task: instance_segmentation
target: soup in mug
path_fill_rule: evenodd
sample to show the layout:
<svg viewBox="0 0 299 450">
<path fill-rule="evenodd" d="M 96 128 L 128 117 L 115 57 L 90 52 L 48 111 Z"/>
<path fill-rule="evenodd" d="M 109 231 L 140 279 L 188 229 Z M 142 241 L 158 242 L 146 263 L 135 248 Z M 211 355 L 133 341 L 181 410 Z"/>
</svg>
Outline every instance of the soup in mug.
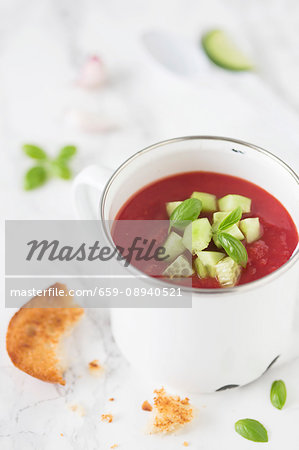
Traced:
<svg viewBox="0 0 299 450">
<path fill-rule="evenodd" d="M 126 248 L 129 243 L 130 233 L 125 233 L 120 225 L 121 221 L 162 221 L 164 225 L 155 237 L 164 250 L 165 259 L 155 263 L 155 276 L 173 280 L 178 279 L 180 284 L 184 284 L 184 279 L 195 288 L 222 288 L 245 284 L 261 278 L 273 272 L 287 262 L 292 255 L 298 243 L 298 231 L 289 213 L 277 199 L 260 187 L 246 180 L 225 174 L 198 171 L 173 175 L 156 181 L 144 187 L 127 200 L 118 213 L 112 230 L 112 234 L 115 244 Z M 141 266 L 142 271 L 153 274 L 152 264 Z M 134 266 L 141 267 L 133 261 Z"/>
</svg>

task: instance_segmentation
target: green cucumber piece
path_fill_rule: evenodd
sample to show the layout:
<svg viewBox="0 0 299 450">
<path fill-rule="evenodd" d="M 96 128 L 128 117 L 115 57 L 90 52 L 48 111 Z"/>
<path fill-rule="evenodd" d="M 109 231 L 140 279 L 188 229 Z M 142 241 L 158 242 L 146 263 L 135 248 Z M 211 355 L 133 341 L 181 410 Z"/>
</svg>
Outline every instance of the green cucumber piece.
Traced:
<svg viewBox="0 0 299 450">
<path fill-rule="evenodd" d="M 202 203 L 202 211 L 205 212 L 212 212 L 217 210 L 217 198 L 215 195 L 203 192 L 199 192 L 195 191 L 191 196 L 191 198 L 194 198 L 199 199 Z"/>
<path fill-rule="evenodd" d="M 217 237 L 217 236 L 216 232 L 219 225 L 230 213 L 231 212 L 217 212 L 213 214 L 213 224 L 212 228 L 213 234 L 213 240 L 215 244 L 219 249 L 221 246 Z M 226 230 L 224 231 L 239 240 L 243 240 L 245 237 L 241 231 L 240 230 L 238 224 L 234 224 L 234 225 Z"/>
<path fill-rule="evenodd" d="M 169 217 L 170 217 L 173 212 L 182 202 L 183 201 L 173 201 L 175 202 L 170 202 L 166 203 L 166 210 Z"/>
<path fill-rule="evenodd" d="M 221 198 L 218 202 L 220 211 L 232 211 L 236 208 L 240 206 L 242 210 L 243 213 L 250 213 L 251 207 L 251 199 L 241 195 L 230 194 Z"/>
<path fill-rule="evenodd" d="M 205 52 L 212 62 L 221 67 L 228 70 L 237 71 L 245 71 L 253 69 L 253 65 L 249 58 L 239 49 L 225 32 L 221 30 L 211 30 L 203 35 L 202 40 L 202 45 Z"/>
<path fill-rule="evenodd" d="M 195 270 L 199 278 L 208 278 L 209 276 L 207 268 L 197 257 L 194 262 Z"/>
<path fill-rule="evenodd" d="M 206 248 L 209 244 L 211 240 L 212 236 L 212 228 L 208 219 L 206 218 L 203 218 L 195 220 L 186 227 L 183 237 L 183 243 L 188 250 L 193 254 L 194 254 Z"/>
<path fill-rule="evenodd" d="M 165 260 L 171 262 L 172 261 L 178 256 L 183 253 L 186 249 L 183 243 L 182 238 L 180 235 L 175 232 L 172 231 L 167 238 L 163 246 L 165 249 L 165 256 L 168 255 L 170 256 Z"/>
<path fill-rule="evenodd" d="M 194 273 L 191 262 L 183 255 L 180 255 L 167 267 L 163 273 L 165 277 L 173 278 L 178 277 L 182 278 L 183 277 L 188 277 L 192 275 Z"/>
<path fill-rule="evenodd" d="M 215 268 L 218 262 L 225 257 L 224 253 L 212 251 L 202 251 L 197 253 L 197 257 L 194 262 L 197 274 L 200 278 L 215 277 L 216 275 L 216 270 Z"/>
<path fill-rule="evenodd" d="M 231 287 L 235 286 L 239 279 L 241 272 L 241 266 L 235 262 L 232 258 L 226 257 L 219 261 L 215 267 L 216 277 L 222 287 Z"/>
<path fill-rule="evenodd" d="M 259 218 L 248 218 L 240 221 L 240 228 L 244 234 L 246 239 L 247 243 L 251 243 L 261 238 L 261 229 L 260 225 Z"/>
</svg>

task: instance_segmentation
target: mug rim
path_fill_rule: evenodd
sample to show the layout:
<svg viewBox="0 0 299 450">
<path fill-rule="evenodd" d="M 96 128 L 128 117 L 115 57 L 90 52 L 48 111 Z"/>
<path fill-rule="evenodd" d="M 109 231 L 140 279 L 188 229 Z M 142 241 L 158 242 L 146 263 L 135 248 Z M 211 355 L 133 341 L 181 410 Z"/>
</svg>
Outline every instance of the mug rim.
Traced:
<svg viewBox="0 0 299 450">
<path fill-rule="evenodd" d="M 279 157 L 267 150 L 254 144 L 249 143 L 245 141 L 227 137 L 208 135 L 194 135 L 179 137 L 163 140 L 139 150 L 128 158 L 116 169 L 108 180 L 103 190 L 99 203 L 99 207 L 100 217 L 106 238 L 110 244 L 115 245 L 109 232 L 106 227 L 106 222 L 104 218 L 104 212 L 105 204 L 111 185 L 120 173 L 133 161 L 144 154 L 148 152 L 163 146 L 174 143 L 193 140 L 204 140 L 229 142 L 236 144 L 243 145 L 251 149 L 268 157 L 276 162 L 294 178 L 295 182 L 299 185 L 299 175 L 286 163 Z M 239 293 L 257 288 L 279 277 L 290 268 L 299 260 L 299 241 L 293 253 L 287 262 L 274 271 L 269 274 L 251 282 L 229 288 L 222 289 L 216 288 L 207 289 L 201 288 L 196 288 L 177 285 L 183 291 L 188 291 L 194 294 L 211 294 L 215 295 L 226 294 Z M 146 279 L 152 283 L 165 286 L 173 287 L 174 285 L 150 276 L 131 265 L 127 269 L 136 274 L 140 274 Z"/>
</svg>

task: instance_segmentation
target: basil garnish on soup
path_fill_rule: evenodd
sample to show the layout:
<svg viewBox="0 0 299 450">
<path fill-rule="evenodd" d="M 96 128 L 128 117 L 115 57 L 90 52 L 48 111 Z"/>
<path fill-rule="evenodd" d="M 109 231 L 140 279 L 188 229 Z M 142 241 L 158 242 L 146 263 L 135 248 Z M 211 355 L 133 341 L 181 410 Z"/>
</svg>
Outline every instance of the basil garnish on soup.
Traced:
<svg viewBox="0 0 299 450">
<path fill-rule="evenodd" d="M 170 278 L 190 278 L 190 284 L 187 279 L 173 282 L 203 289 L 232 287 L 254 281 L 274 271 L 289 259 L 298 245 L 298 234 L 291 217 L 281 203 L 270 194 L 259 187 L 243 179 L 228 175 L 210 172 L 188 172 L 175 174 L 156 181 L 140 190 L 122 207 L 117 216 L 117 220 L 160 220 L 168 217 L 167 227 L 168 232 L 166 237 L 165 228 L 161 229 L 157 244 L 164 247 L 166 256 L 159 266 L 158 276 Z M 119 235 L 118 243 L 121 247 L 121 241 L 130 238 Z M 284 228 L 281 227 L 281 222 L 285 224 Z"/>
<path fill-rule="evenodd" d="M 170 217 L 170 228 L 174 227 L 180 229 L 184 228 L 187 224 L 188 221 L 192 221 L 196 219 L 199 215 L 201 211 L 202 207 L 202 203 L 200 200 L 193 198 L 189 198 L 184 201 L 177 206 L 172 213 Z"/>
<path fill-rule="evenodd" d="M 164 245 L 170 264 L 164 271 L 164 276 L 183 276 L 180 270 L 174 271 L 173 267 L 182 266 L 181 262 L 186 260 L 180 258 L 187 250 L 193 255 L 193 264 L 189 263 L 188 270 L 184 266 L 184 274 L 193 274 L 193 265 L 198 278 L 215 278 L 222 287 L 232 287 L 237 283 L 241 274 L 242 268 L 246 268 L 248 257 L 246 249 L 241 240 L 246 240 L 246 234 L 252 236 L 261 234 L 254 229 L 260 222 L 245 223 L 243 234 L 239 226 L 243 213 L 251 210 L 251 199 L 243 196 L 231 194 L 221 198 L 218 202 L 215 195 L 202 192 L 193 192 L 190 198 L 166 203 L 166 209 L 170 219 L 169 235 Z M 217 202 L 222 210 L 217 211 Z M 212 212 L 213 216 L 212 226 L 210 222 Z M 217 251 L 209 247 L 217 246 Z"/>
</svg>

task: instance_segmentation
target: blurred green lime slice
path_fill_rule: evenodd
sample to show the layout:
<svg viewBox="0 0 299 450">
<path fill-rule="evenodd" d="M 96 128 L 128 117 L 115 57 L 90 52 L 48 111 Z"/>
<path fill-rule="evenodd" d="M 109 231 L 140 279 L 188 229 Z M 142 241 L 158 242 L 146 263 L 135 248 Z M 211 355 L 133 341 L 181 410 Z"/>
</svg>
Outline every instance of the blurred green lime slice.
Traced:
<svg viewBox="0 0 299 450">
<path fill-rule="evenodd" d="M 202 38 L 202 45 L 208 57 L 217 65 L 225 69 L 236 71 L 245 71 L 253 69 L 253 64 L 245 54 L 239 49 L 225 32 L 221 30 L 211 30 L 204 34 Z"/>
</svg>

